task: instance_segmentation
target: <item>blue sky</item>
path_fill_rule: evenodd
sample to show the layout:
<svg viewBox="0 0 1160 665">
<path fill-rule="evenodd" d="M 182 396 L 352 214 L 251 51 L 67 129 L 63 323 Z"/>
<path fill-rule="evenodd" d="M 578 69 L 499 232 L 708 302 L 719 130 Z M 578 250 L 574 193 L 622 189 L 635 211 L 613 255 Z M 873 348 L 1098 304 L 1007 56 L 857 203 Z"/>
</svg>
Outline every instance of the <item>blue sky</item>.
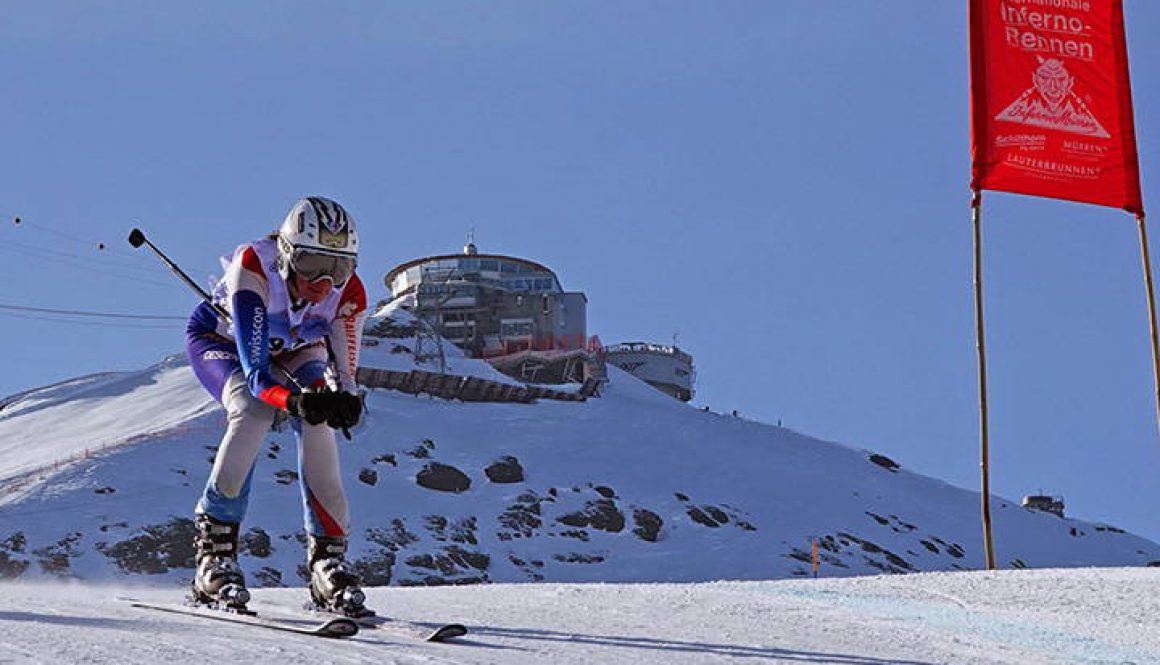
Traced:
<svg viewBox="0 0 1160 665">
<path fill-rule="evenodd" d="M 978 488 L 978 435 L 971 271 L 966 3 L 952 0 L 780 0 L 776 2 L 393 2 L 17 3 L 0 24 L 0 146 L 0 243 L 5 269 L 0 304 L 184 317 L 196 300 L 154 260 L 123 243 L 137 224 L 200 281 L 217 270 L 216 256 L 274 227 L 297 197 L 317 193 L 342 201 L 360 220 L 365 245 L 360 269 L 375 299 L 387 295 L 380 279 L 395 264 L 428 254 L 458 251 L 473 226 L 480 250 L 532 258 L 555 268 L 566 287 L 589 295 L 589 330 L 606 341 L 677 341 L 697 358 L 698 403 L 887 454 L 907 467 L 970 488 Z M 1065 495 L 1069 512 L 1159 538 L 1160 459 L 1139 252 L 1133 219 L 1116 210 L 999 194 L 985 196 L 984 230 L 994 490 L 1013 499 L 1039 491 Z M 62 318 L 0 312 L 0 337 L 9 350 L 0 395 L 96 371 L 139 368 L 182 349 L 182 322 Z M 1160 23 L 1160 4 L 1125 0 L 1146 209 L 1155 206 L 1160 164 L 1160 48 L 1148 40 Z"/>
</svg>

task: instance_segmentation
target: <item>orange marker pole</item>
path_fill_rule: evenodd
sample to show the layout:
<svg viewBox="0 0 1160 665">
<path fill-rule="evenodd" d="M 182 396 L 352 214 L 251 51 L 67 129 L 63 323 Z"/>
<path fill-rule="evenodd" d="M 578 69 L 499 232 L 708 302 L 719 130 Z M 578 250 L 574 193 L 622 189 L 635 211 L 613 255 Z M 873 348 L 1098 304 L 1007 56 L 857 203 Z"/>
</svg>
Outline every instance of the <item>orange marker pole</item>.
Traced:
<svg viewBox="0 0 1160 665">
<path fill-rule="evenodd" d="M 812 540 L 811 549 L 811 554 L 813 573 L 815 580 L 818 576 L 819 568 L 819 548 L 818 541 L 816 538 Z"/>
</svg>

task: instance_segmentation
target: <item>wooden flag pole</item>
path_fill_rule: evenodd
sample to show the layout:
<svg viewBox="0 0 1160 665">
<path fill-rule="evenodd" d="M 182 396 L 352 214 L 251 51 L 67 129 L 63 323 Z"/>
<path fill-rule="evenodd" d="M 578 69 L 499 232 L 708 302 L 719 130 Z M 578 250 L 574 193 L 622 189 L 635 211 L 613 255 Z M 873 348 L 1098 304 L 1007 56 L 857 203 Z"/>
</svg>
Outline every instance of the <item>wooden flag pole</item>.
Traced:
<svg viewBox="0 0 1160 665">
<path fill-rule="evenodd" d="M 1151 336 L 1151 340 L 1154 376 L 1154 382 L 1157 412 L 1157 424 L 1160 428 L 1160 334 L 1158 330 L 1153 281 L 1151 269 L 1144 212 L 1139 212 L 1136 216 L 1138 226 L 1145 281 Z"/>
<path fill-rule="evenodd" d="M 984 314 L 983 301 L 981 211 L 982 196 L 980 190 L 974 190 L 972 200 L 972 211 L 974 238 L 974 288 L 979 390 L 982 497 L 982 514 L 986 565 L 988 570 L 996 569 L 990 510 L 989 445 Z"/>
</svg>

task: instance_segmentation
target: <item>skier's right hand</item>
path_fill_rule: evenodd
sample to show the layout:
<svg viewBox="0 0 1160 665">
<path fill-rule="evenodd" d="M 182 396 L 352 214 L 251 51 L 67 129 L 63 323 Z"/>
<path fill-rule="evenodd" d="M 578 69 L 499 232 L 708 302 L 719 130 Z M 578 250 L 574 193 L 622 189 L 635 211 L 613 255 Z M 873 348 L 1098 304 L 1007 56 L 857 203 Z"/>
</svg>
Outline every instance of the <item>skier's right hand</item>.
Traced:
<svg viewBox="0 0 1160 665">
<path fill-rule="evenodd" d="M 332 392 L 308 392 L 304 393 L 292 394 L 287 398 L 287 412 L 292 415 L 301 417 L 311 425 L 319 425 L 332 418 L 340 407 L 340 394 Z"/>
<path fill-rule="evenodd" d="M 328 420 L 328 424 L 334 429 L 347 430 L 359 425 L 364 407 L 362 399 L 359 395 L 343 392 L 338 392 L 339 399 L 337 407 Z"/>
</svg>

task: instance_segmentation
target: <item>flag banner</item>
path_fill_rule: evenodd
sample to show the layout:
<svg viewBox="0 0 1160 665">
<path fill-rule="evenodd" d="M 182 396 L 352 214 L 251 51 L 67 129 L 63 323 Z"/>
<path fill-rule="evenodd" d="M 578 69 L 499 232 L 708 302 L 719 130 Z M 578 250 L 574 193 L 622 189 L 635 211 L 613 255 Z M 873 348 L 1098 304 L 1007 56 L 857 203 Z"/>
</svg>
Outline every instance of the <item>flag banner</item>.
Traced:
<svg viewBox="0 0 1160 665">
<path fill-rule="evenodd" d="M 996 190 L 1117 207 L 1136 213 L 1143 213 L 1124 27 L 1122 0 L 970 0 L 972 188 Z"/>
</svg>

